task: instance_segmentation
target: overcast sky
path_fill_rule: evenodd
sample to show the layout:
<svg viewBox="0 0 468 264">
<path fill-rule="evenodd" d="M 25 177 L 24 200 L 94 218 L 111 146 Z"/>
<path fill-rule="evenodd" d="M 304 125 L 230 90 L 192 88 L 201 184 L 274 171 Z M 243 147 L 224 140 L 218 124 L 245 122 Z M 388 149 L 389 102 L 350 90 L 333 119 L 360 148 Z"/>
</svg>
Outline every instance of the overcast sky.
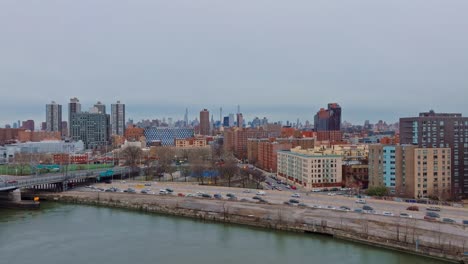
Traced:
<svg viewBox="0 0 468 264">
<path fill-rule="evenodd" d="M 200 109 L 206 107 L 215 112 L 215 120 L 219 115 L 219 107 L 223 106 L 225 114 L 235 111 L 238 103 L 247 118 L 267 116 L 271 120 L 313 120 L 314 113 L 329 102 L 338 102 L 343 108 L 343 120 L 361 123 L 368 119 L 375 122 L 379 119 L 395 122 L 401 116 L 412 116 L 429 109 L 467 114 L 468 82 L 468 0 L 385 0 L 299 0 L 295 1 L 255 0 L 224 1 L 220 0 L 35 0 L 0 0 L 0 125 L 17 120 L 34 119 L 38 122 L 45 120 L 45 104 L 55 100 L 63 105 L 65 121 L 67 104 L 71 97 L 79 97 L 85 109 L 99 100 L 107 104 L 120 100 L 127 104 L 127 117 L 135 119 L 165 117 L 183 118 L 185 107 L 189 108 L 190 118 L 194 118 Z"/>
</svg>

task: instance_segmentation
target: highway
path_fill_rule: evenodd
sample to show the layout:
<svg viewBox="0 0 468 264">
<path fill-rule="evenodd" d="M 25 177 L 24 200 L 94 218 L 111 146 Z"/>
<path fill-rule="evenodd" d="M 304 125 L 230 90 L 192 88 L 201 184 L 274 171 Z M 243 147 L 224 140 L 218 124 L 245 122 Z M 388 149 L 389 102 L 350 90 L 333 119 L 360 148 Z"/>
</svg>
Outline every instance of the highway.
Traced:
<svg viewBox="0 0 468 264">
<path fill-rule="evenodd" d="M 164 182 L 124 182 L 116 181 L 111 184 L 97 184 L 94 186 L 106 189 L 112 186 L 123 190 L 130 187 L 134 188 L 138 191 L 142 189 L 149 189 L 158 195 L 160 189 L 170 188 L 174 190 L 174 195 L 181 193 L 186 195 L 190 193 L 195 194 L 198 192 L 204 192 L 212 195 L 216 193 L 222 194 L 225 200 L 228 192 L 236 195 L 238 199 L 246 199 L 251 202 L 256 202 L 253 198 L 256 194 L 258 190 L 238 188 L 203 186 L 192 184 Z M 403 202 L 399 202 L 371 199 L 366 199 L 366 205 L 370 206 L 374 209 L 376 214 L 381 214 L 384 212 L 390 212 L 394 214 L 394 217 L 400 217 L 400 213 L 406 213 L 417 219 L 423 219 L 426 213 L 426 208 L 431 205 L 417 204 L 411 204 Z M 310 207 L 319 207 L 326 209 L 329 205 L 337 209 L 341 206 L 346 206 L 353 210 L 356 208 L 362 208 L 363 204 L 356 203 L 357 198 L 341 196 L 341 195 L 330 196 L 322 194 L 312 193 L 302 193 L 299 191 L 300 198 L 294 198 Z M 450 218 L 461 224 L 463 220 L 468 220 L 468 210 L 463 208 L 450 207 L 446 206 L 439 206 L 441 210 L 439 213 L 441 218 Z M 264 190 L 265 194 L 262 198 L 273 204 L 281 204 L 292 199 L 291 195 L 295 192 L 291 191 Z M 419 207 L 419 211 L 407 211 L 407 206 L 415 205 Z M 93 191 L 89 188 L 81 188 L 80 190 Z M 147 186 L 141 187 L 146 183 L 151 184 L 151 186 Z"/>
</svg>

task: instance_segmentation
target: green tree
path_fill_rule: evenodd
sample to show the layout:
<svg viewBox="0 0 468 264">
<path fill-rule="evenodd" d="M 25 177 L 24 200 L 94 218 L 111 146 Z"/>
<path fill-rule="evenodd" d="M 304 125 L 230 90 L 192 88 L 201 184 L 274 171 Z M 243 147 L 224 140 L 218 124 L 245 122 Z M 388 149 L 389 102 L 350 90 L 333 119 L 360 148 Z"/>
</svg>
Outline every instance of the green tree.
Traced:
<svg viewBox="0 0 468 264">
<path fill-rule="evenodd" d="M 387 187 L 383 186 L 378 186 L 374 187 L 369 187 L 366 192 L 368 196 L 378 196 L 380 197 L 388 195 L 389 191 Z"/>
</svg>

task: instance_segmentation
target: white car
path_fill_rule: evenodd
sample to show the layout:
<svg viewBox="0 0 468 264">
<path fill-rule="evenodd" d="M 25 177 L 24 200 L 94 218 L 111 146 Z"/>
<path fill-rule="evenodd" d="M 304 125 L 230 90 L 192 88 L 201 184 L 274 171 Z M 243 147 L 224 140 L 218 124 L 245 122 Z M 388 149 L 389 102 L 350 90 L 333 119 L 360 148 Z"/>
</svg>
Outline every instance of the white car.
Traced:
<svg viewBox="0 0 468 264">
<path fill-rule="evenodd" d="M 366 201 L 363 199 L 359 199 L 355 201 L 356 203 L 361 204 L 366 204 Z"/>
<path fill-rule="evenodd" d="M 386 211 L 385 210 L 382 214 L 382 215 L 387 216 L 394 216 L 394 214 L 390 212 Z"/>
<path fill-rule="evenodd" d="M 330 193 L 329 191 L 328 196 L 336 196 L 336 194 L 331 192 Z"/>
<path fill-rule="evenodd" d="M 295 193 L 291 195 L 291 197 L 296 198 L 300 198 L 300 194 L 296 193 Z"/>
<path fill-rule="evenodd" d="M 412 215 L 405 213 L 400 213 L 400 217 L 405 218 L 412 218 Z"/>
<path fill-rule="evenodd" d="M 159 192 L 160 195 L 165 195 L 169 193 L 168 191 L 164 189 L 160 189 Z"/>
<path fill-rule="evenodd" d="M 259 191 L 255 194 L 263 196 L 267 194 L 263 191 Z"/>
</svg>

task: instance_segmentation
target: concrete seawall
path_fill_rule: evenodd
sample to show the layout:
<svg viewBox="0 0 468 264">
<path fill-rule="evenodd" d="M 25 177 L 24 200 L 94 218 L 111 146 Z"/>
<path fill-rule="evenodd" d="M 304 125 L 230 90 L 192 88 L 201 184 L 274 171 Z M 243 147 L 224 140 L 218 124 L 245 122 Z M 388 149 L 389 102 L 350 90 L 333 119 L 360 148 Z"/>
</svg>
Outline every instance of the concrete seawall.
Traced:
<svg viewBox="0 0 468 264">
<path fill-rule="evenodd" d="M 43 199 L 69 203 L 105 206 L 195 218 L 205 220 L 246 225 L 258 227 L 297 232 L 309 232 L 329 235 L 339 238 L 367 244 L 441 259 L 461 263 L 468 263 L 468 258 L 464 254 L 468 249 L 468 227 L 457 224 L 436 223 L 422 220 L 338 211 L 333 210 L 306 208 L 284 205 L 259 204 L 255 203 L 169 196 L 160 196 L 136 194 L 92 192 L 78 192 L 73 191 L 64 193 L 45 193 L 40 195 Z"/>
</svg>

